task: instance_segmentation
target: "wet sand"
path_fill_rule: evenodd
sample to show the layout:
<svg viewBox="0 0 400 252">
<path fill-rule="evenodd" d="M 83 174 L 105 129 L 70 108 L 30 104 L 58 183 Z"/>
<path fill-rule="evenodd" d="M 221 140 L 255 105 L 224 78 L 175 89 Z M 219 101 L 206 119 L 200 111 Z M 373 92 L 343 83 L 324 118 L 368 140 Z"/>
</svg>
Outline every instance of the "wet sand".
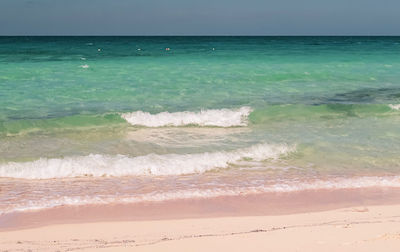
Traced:
<svg viewBox="0 0 400 252">
<path fill-rule="evenodd" d="M 398 189 L 379 189 L 353 190 L 319 191 L 257 195 L 242 197 L 224 197 L 205 200 L 188 200 L 138 204 L 70 206 L 59 207 L 45 210 L 3 215 L 0 219 L 0 250 L 14 251 L 30 249 L 34 251 L 88 251 L 102 249 L 106 251 L 183 251 L 211 251 L 220 250 L 245 251 L 263 251 L 270 249 L 277 251 L 373 251 L 384 248 L 388 251 L 400 251 L 400 194 Z"/>
</svg>

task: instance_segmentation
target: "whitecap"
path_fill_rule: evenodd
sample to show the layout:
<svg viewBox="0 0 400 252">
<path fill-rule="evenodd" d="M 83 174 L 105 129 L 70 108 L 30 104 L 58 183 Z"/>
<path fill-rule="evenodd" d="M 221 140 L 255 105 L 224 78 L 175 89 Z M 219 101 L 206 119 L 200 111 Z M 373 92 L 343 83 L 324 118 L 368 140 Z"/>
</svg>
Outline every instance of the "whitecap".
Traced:
<svg viewBox="0 0 400 252">
<path fill-rule="evenodd" d="M 111 155 L 92 154 L 85 156 L 58 158 L 41 158 L 35 161 L 29 162 L 10 162 L 0 166 L 0 177 L 6 177 L 32 179 L 42 179 L 71 177 L 94 176 L 98 177 L 103 176 L 124 176 L 147 175 L 176 175 L 198 173 L 202 173 L 213 170 L 218 169 L 228 168 L 230 164 L 236 163 L 243 159 L 250 159 L 256 161 L 261 161 L 269 159 L 276 159 L 295 150 L 295 146 L 266 144 L 259 144 L 247 148 L 230 151 L 211 152 L 192 154 L 167 154 L 163 155 L 151 154 L 143 156 L 131 157 L 123 155 L 109 156 Z"/>
<path fill-rule="evenodd" d="M 243 126 L 247 126 L 248 122 L 248 117 L 252 110 L 250 107 L 242 107 L 237 109 L 220 109 L 202 110 L 199 112 L 194 112 L 186 111 L 169 113 L 171 112 L 163 112 L 156 114 L 151 114 L 147 112 L 139 111 L 121 114 L 121 117 L 131 124 L 134 125 L 150 127 L 177 126 L 193 125 L 202 126 L 215 126 L 222 127 Z"/>
</svg>

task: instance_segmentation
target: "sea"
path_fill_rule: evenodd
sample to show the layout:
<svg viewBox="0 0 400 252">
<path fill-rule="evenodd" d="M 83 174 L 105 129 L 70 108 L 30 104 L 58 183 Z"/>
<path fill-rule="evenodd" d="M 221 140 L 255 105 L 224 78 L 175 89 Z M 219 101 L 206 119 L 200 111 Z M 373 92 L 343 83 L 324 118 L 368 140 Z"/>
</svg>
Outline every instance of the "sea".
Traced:
<svg viewBox="0 0 400 252">
<path fill-rule="evenodd" d="M 299 192 L 303 191 L 375 188 L 400 188 L 400 37 L 306 37 L 156 36 L 152 37 L 0 37 L 0 214 L 53 208 L 58 206 L 170 201 L 184 199 L 203 199 L 228 196 Z"/>
</svg>

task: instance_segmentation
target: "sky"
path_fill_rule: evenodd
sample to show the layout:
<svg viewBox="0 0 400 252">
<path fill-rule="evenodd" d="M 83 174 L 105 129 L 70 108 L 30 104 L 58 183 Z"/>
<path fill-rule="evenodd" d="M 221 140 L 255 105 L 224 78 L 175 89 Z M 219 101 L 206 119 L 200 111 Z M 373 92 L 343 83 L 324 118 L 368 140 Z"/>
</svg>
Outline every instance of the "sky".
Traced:
<svg viewBox="0 0 400 252">
<path fill-rule="evenodd" d="M 400 0 L 24 0 L 23 0 L 0 0 L 0 35 L 400 35 Z"/>
</svg>

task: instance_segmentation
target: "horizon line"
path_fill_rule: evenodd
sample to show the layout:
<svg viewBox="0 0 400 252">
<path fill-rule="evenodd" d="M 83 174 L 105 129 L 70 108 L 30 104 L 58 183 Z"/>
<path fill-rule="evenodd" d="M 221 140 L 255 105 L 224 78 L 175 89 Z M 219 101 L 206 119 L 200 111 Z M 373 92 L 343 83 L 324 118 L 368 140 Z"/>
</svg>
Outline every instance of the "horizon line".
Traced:
<svg viewBox="0 0 400 252">
<path fill-rule="evenodd" d="M 113 34 L 106 35 L 104 34 L 90 34 L 86 35 L 80 34 L 24 34 L 26 35 L 20 34 L 0 34 L 0 37 L 400 37 L 400 34 L 358 34 L 354 35 L 348 34 L 320 34 L 322 35 L 310 34 L 299 35 L 293 34 L 285 34 L 279 35 L 275 34 L 267 35 L 268 34 L 262 35 L 253 35 L 235 34 L 229 35 L 227 34 L 211 35 L 203 34 L 205 35 L 187 34 L 169 34 L 161 35 L 163 34 L 145 35 L 137 35 L 119 34 L 121 35 Z"/>
</svg>

